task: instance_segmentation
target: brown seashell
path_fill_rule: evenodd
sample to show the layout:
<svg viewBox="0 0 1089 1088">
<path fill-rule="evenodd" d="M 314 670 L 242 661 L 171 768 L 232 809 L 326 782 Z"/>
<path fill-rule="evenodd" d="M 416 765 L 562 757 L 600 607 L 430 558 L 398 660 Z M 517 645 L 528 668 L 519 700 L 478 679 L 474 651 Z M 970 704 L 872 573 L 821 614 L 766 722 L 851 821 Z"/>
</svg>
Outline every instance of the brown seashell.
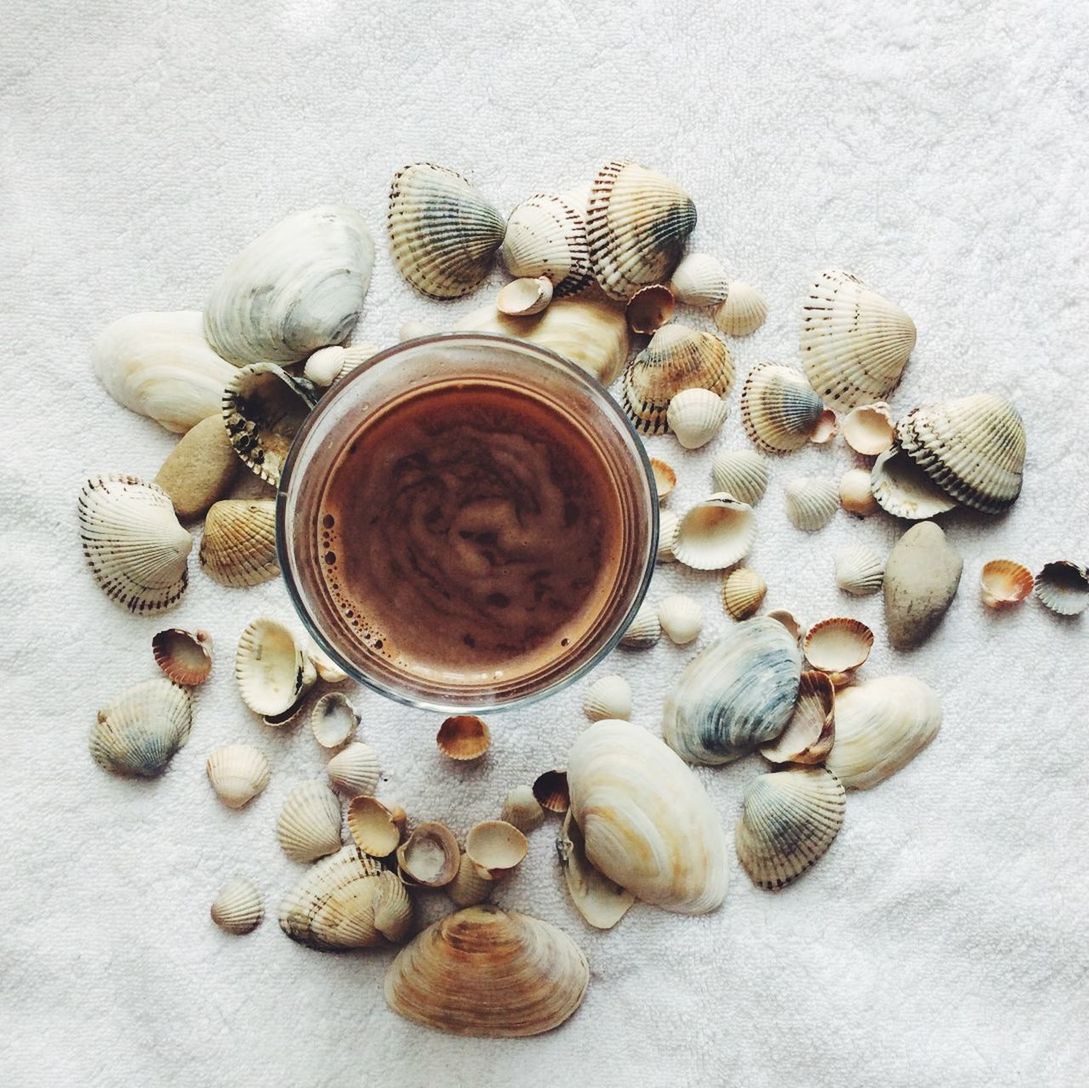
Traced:
<svg viewBox="0 0 1089 1088">
<path fill-rule="evenodd" d="M 532 787 L 534 796 L 540 805 L 549 811 L 556 813 L 565 813 L 570 805 L 570 797 L 566 772 L 562 770 L 551 770 L 543 773 L 534 782 Z"/>
<path fill-rule="evenodd" d="M 457 874 L 460 862 L 461 852 L 454 835 L 445 825 L 436 821 L 426 821 L 416 826 L 409 838 L 399 846 L 396 853 L 399 871 L 405 883 L 431 888 L 443 887 L 453 881 Z"/>
<path fill-rule="evenodd" d="M 440 751 L 449 758 L 459 761 L 473 761 L 483 756 L 490 746 L 490 734 L 486 724 L 480 717 L 469 715 L 458 715 L 446 718 L 438 731 L 436 740 Z"/>
<path fill-rule="evenodd" d="M 192 632 L 179 628 L 171 628 L 159 632 L 152 638 L 152 651 L 157 665 L 169 679 L 182 686 L 195 686 L 203 683 L 210 673 L 212 665 L 211 648 L 211 636 L 204 630 Z"/>
<path fill-rule="evenodd" d="M 625 313 L 629 326 L 635 333 L 649 335 L 654 333 L 671 319 L 675 310 L 675 302 L 672 290 L 661 284 L 654 284 L 642 288 L 635 292 L 627 302 Z"/>
</svg>

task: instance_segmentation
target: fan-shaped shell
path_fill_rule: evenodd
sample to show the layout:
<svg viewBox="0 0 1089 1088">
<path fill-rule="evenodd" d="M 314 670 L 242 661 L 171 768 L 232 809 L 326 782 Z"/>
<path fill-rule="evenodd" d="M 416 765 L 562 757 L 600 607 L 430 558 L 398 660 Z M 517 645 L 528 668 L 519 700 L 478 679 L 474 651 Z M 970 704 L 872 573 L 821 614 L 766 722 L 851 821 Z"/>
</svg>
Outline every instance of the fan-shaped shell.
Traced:
<svg viewBox="0 0 1089 1088">
<path fill-rule="evenodd" d="M 712 464 L 712 478 L 716 493 L 726 493 L 751 506 L 755 505 L 765 493 L 769 477 L 768 463 L 760 454 L 750 450 L 726 450 L 717 454 Z"/>
<path fill-rule="evenodd" d="M 729 292 L 729 279 L 720 261 L 711 255 L 700 253 L 689 253 L 684 256 L 674 272 L 671 287 L 676 298 L 684 304 L 698 307 L 715 306 L 725 301 Z"/>
<path fill-rule="evenodd" d="M 855 596 L 865 596 L 879 591 L 883 583 L 885 563 L 881 556 L 866 544 L 853 543 L 841 547 L 834 555 L 836 585 L 844 591 Z"/>
<path fill-rule="evenodd" d="M 763 325 L 768 312 L 768 307 L 765 299 L 754 287 L 743 281 L 735 280 L 729 282 L 725 299 L 716 307 L 714 314 L 714 323 L 723 332 L 729 335 L 740 337 L 751 335 Z"/>
<path fill-rule="evenodd" d="M 302 782 L 289 793 L 281 809 L 276 828 L 277 838 L 286 855 L 294 861 L 310 862 L 341 849 L 341 812 L 339 800 L 329 787 L 319 780 Z"/>
<path fill-rule="evenodd" d="M 300 697 L 316 678 L 314 669 L 292 631 L 274 619 L 263 617 L 250 622 L 240 637 L 235 660 L 235 675 L 242 699 L 253 712 L 267 718 L 281 715 L 296 705 Z"/>
<path fill-rule="evenodd" d="M 274 578 L 280 573 L 276 551 L 275 518 L 275 501 L 258 499 L 239 500 L 229 499 L 217 502 L 210 508 L 205 520 L 199 556 L 202 568 L 218 584 L 234 587 L 250 587 Z"/>
<path fill-rule="evenodd" d="M 243 877 L 234 877 L 221 888 L 211 906 L 210 912 L 212 920 L 222 931 L 235 935 L 242 935 L 250 932 L 258 926 L 265 916 L 261 893 L 253 882 Z"/>
<path fill-rule="evenodd" d="M 859 517 L 866 517 L 878 512 L 880 507 L 871 489 L 871 471 L 860 468 L 853 468 L 844 473 L 839 482 L 839 498 L 840 504 L 846 512 Z"/>
<path fill-rule="evenodd" d="M 810 627 L 803 640 L 803 650 L 807 659 L 814 669 L 834 675 L 848 673 L 862 665 L 868 658 L 872 648 L 874 638 L 872 630 L 861 621 L 848 617 L 834 617 L 819 622 Z"/>
<path fill-rule="evenodd" d="M 571 900 L 589 925 L 599 929 L 609 929 L 616 925 L 634 902 L 634 895 L 602 874 L 586 857 L 584 837 L 569 810 L 556 845 Z"/>
<path fill-rule="evenodd" d="M 175 753 L 188 739 L 192 722 L 192 702 L 188 689 L 180 687 L 164 677 L 157 677 L 131 686 L 100 710 L 90 736 L 90 754 L 101 767 L 120 775 L 138 777 L 155 777 L 162 773 Z"/>
<path fill-rule="evenodd" d="M 1063 559 L 1046 564 L 1035 578 L 1035 595 L 1050 610 L 1058 615 L 1069 616 L 1078 615 L 1089 606 L 1089 570 L 1084 566 Z"/>
<path fill-rule="evenodd" d="M 553 297 L 553 287 L 551 281 L 544 277 L 516 279 L 507 284 L 499 291 L 496 302 L 496 308 L 501 314 L 517 317 L 538 314 L 547 308 Z"/>
<path fill-rule="evenodd" d="M 815 531 L 823 528 L 834 515 L 839 506 L 839 491 L 836 481 L 814 476 L 794 477 L 785 486 L 786 509 L 789 519 L 796 528 L 805 531 Z"/>
<path fill-rule="evenodd" d="M 372 796 L 358 794 L 349 802 L 347 814 L 347 827 L 355 845 L 366 854 L 375 857 L 389 857 L 401 843 L 401 825 L 392 810 Z"/>
<path fill-rule="evenodd" d="M 710 390 L 693 388 L 683 390 L 671 399 L 666 415 L 668 427 L 675 435 L 679 443 L 686 449 L 697 449 L 711 441 L 724 423 L 728 413 L 728 406 L 722 398 Z"/>
<path fill-rule="evenodd" d="M 661 627 L 656 608 L 650 602 L 644 601 L 626 630 L 619 643 L 622 647 L 637 649 L 646 649 L 656 644 L 661 637 Z"/>
<path fill-rule="evenodd" d="M 179 628 L 170 628 L 159 632 L 152 638 L 152 651 L 156 663 L 167 678 L 182 686 L 196 686 L 202 684 L 210 673 L 212 664 L 211 649 L 211 636 L 204 630 L 192 632 Z"/>
<path fill-rule="evenodd" d="M 656 555 L 656 562 L 675 562 L 674 548 L 681 519 L 674 513 L 668 510 L 661 510 L 659 514 L 659 524 L 658 543 Z"/>
<path fill-rule="evenodd" d="M 449 758 L 459 761 L 471 761 L 479 758 L 486 753 L 490 745 L 490 732 L 486 723 L 479 717 L 472 715 L 456 715 L 445 719 L 438 732 L 436 740 L 439 750 Z"/>
<path fill-rule="evenodd" d="M 853 408 L 844 419 L 842 428 L 845 441 L 855 452 L 868 456 L 877 456 L 889 449 L 894 442 L 896 430 L 888 404 L 882 401 Z"/>
<path fill-rule="evenodd" d="M 694 641 L 699 635 L 702 629 L 702 606 L 693 598 L 683 594 L 672 594 L 661 600 L 658 607 L 658 614 L 662 630 L 675 645 L 686 645 Z"/>
<path fill-rule="evenodd" d="M 352 736 L 360 721 L 360 717 L 346 696 L 340 692 L 328 692 L 316 701 L 310 715 L 310 723 L 313 734 L 319 745 L 327 749 L 337 748 L 346 743 Z"/>
<path fill-rule="evenodd" d="M 551 281 L 557 298 L 577 293 L 593 281 L 584 216 L 565 196 L 540 193 L 528 198 L 513 209 L 508 218 L 505 233 L 499 254 L 508 271 L 515 277 L 545 277 Z"/>
<path fill-rule="evenodd" d="M 987 562 L 981 570 L 980 579 L 981 598 L 986 606 L 995 609 L 1018 604 L 1032 593 L 1034 585 L 1033 575 L 1024 565 L 1010 560 L 999 559 Z"/>
<path fill-rule="evenodd" d="M 814 670 L 802 672 L 796 703 L 791 717 L 785 729 L 776 740 L 761 747 L 761 754 L 769 761 L 775 763 L 816 764 L 823 762 L 833 745 L 835 736 L 834 723 L 835 689 L 831 679 L 826 673 Z"/>
<path fill-rule="evenodd" d="M 329 760 L 326 770 L 331 785 L 337 790 L 349 796 L 372 795 L 376 789 L 380 778 L 380 766 L 376 755 L 372 747 L 360 741 L 353 741 Z"/>
<path fill-rule="evenodd" d="M 399 846 L 396 853 L 399 871 L 405 882 L 431 888 L 442 887 L 450 883 L 457 874 L 460 861 L 460 851 L 455 836 L 444 824 L 436 821 L 425 821 L 415 827 L 408 839 Z"/>
<path fill-rule="evenodd" d="M 568 810 L 570 802 L 570 795 L 568 777 L 566 771 L 553 769 L 542 773 L 536 778 L 532 787 L 533 796 L 545 810 L 556 813 L 562 813 Z"/>
<path fill-rule="evenodd" d="M 822 421 L 824 406 L 819 396 L 808 386 L 803 375 L 793 368 L 772 363 L 762 363 L 752 368 L 742 388 L 740 407 L 742 423 L 749 438 L 760 450 L 771 453 L 786 453 L 799 449 L 809 441 Z"/>
<path fill-rule="evenodd" d="M 468 832 L 465 842 L 465 854 L 479 870 L 488 874 L 491 879 L 500 879 L 514 869 L 525 857 L 528 851 L 528 841 L 522 831 L 503 820 L 487 820 L 474 825 Z"/>
<path fill-rule="evenodd" d="M 490 896 L 494 888 L 495 882 L 490 876 L 480 870 L 467 855 L 462 853 L 457 875 L 446 890 L 455 906 L 464 907 L 485 902 Z"/>
<path fill-rule="evenodd" d="M 756 526 L 751 507 L 725 494 L 717 494 L 698 504 L 686 513 L 679 524 L 673 546 L 674 557 L 681 563 L 694 569 L 705 570 L 725 569 L 740 561 L 749 551 L 755 538 Z"/>
<path fill-rule="evenodd" d="M 583 707 L 587 717 L 592 721 L 607 719 L 630 719 L 632 704 L 632 693 L 630 684 L 622 677 L 613 675 L 601 676 L 591 684 L 584 699 Z"/>
<path fill-rule="evenodd" d="M 675 301 L 672 291 L 663 284 L 652 284 L 636 291 L 628 301 L 625 310 L 626 319 L 633 332 L 644 335 L 652 335 L 672 318 L 675 311 Z"/>
<path fill-rule="evenodd" d="M 501 812 L 501 819 L 511 824 L 526 834 L 540 826 L 545 818 L 545 811 L 535 796 L 532 787 L 528 785 L 521 785 L 511 789 L 505 797 Z"/>
<path fill-rule="evenodd" d="M 215 749 L 206 760 L 206 773 L 213 790 L 224 804 L 233 809 L 240 809 L 265 789 L 270 777 L 269 763 L 264 754 L 250 744 L 229 744 Z"/>
<path fill-rule="evenodd" d="M 650 458 L 659 503 L 664 501 L 676 486 L 677 476 L 675 469 L 665 461 L 657 458 Z"/>
<path fill-rule="evenodd" d="M 930 479 L 904 452 L 897 444 L 878 457 L 871 469 L 870 488 L 876 503 L 890 515 L 911 520 L 924 520 L 944 513 L 958 506 L 957 501 L 938 488 Z"/>
<path fill-rule="evenodd" d="M 722 595 L 724 607 L 731 617 L 739 621 L 747 619 L 756 613 L 764 599 L 767 589 L 766 581 L 760 574 L 751 568 L 739 567 L 728 574 L 723 582 Z"/>
</svg>

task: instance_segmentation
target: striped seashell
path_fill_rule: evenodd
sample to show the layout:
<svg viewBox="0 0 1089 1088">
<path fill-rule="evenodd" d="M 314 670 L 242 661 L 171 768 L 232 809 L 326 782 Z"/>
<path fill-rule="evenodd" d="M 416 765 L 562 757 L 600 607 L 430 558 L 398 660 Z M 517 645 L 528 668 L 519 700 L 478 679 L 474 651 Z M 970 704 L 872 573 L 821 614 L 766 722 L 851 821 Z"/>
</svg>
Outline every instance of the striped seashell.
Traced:
<svg viewBox="0 0 1089 1088">
<path fill-rule="evenodd" d="M 937 487 L 897 444 L 879 456 L 872 467 L 870 475 L 870 489 L 877 504 L 888 513 L 896 517 L 918 521 L 932 518 L 955 508 L 958 504 L 956 500 Z"/>
<path fill-rule="evenodd" d="M 100 710 L 90 735 L 89 750 L 96 763 L 107 770 L 123 776 L 152 778 L 162 773 L 174 755 L 188 740 L 192 723 L 192 700 L 189 691 L 161 676 L 133 685 Z"/>
<path fill-rule="evenodd" d="M 836 585 L 842 590 L 854 596 L 865 596 L 878 592 L 882 587 L 885 567 L 885 563 L 881 556 L 871 548 L 858 542 L 842 546 L 834 555 Z"/>
<path fill-rule="evenodd" d="M 1002 608 L 1020 603 L 1032 593 L 1034 586 L 1034 577 L 1027 567 L 1014 561 L 1001 559 L 988 561 L 981 570 L 980 579 L 981 599 L 987 607 L 995 609 Z M 1089 595 L 1089 584 L 1085 591 Z"/>
<path fill-rule="evenodd" d="M 289 793 L 281 809 L 276 826 L 277 838 L 285 854 L 293 860 L 306 863 L 339 850 L 341 846 L 341 811 L 339 799 L 325 783 L 314 780 L 301 783 Z"/>
<path fill-rule="evenodd" d="M 540 193 L 528 198 L 513 209 L 508 218 L 505 235 L 499 251 L 500 258 L 511 275 L 517 277 L 545 277 L 553 284 L 555 298 L 578 293 L 593 282 L 585 220 L 581 211 L 565 196 Z"/>
<path fill-rule="evenodd" d="M 715 325 L 725 334 L 738 337 L 744 337 L 752 334 L 763 325 L 768 313 L 768 307 L 765 299 L 756 289 L 744 281 L 735 280 L 728 283 L 726 298 L 716 307 L 713 317 Z"/>
<path fill-rule="evenodd" d="M 760 748 L 761 756 L 773 763 L 790 763 L 808 765 L 823 763 L 834 743 L 835 689 L 831 678 L 825 673 L 815 670 L 802 672 L 794 711 L 785 729 L 776 740 Z"/>
<path fill-rule="evenodd" d="M 756 524 L 751 507 L 725 494 L 717 494 L 691 508 L 680 521 L 673 544 L 674 557 L 681 563 L 694 569 L 705 570 L 725 569 L 737 563 L 747 555 L 755 539 Z"/>
<path fill-rule="evenodd" d="M 716 492 L 728 494 L 741 501 L 754 506 L 765 493 L 769 477 L 768 463 L 760 454 L 750 450 L 727 450 L 717 454 L 712 464 L 712 478 Z"/>
<path fill-rule="evenodd" d="M 766 362 L 751 369 L 742 389 L 740 409 L 743 426 L 750 440 L 762 451 L 770 453 L 784 453 L 796 450 L 807 444 L 822 422 L 824 406 L 817 394 L 809 387 L 800 371 L 793 368 Z"/>
<path fill-rule="evenodd" d="M 765 598 L 767 585 L 763 577 L 751 568 L 739 567 L 729 573 L 724 580 L 722 590 L 722 598 L 725 609 L 732 618 L 739 621 L 747 619 L 754 615 Z"/>
<path fill-rule="evenodd" d="M 229 744 L 215 749 L 206 760 L 206 774 L 215 793 L 229 808 L 240 809 L 261 793 L 267 786 L 270 776 L 269 762 L 264 754 L 250 744 Z"/>
<path fill-rule="evenodd" d="M 790 479 L 785 486 L 786 509 L 789 519 L 796 528 L 810 532 L 820 530 L 831 520 L 839 506 L 839 489 L 835 481 L 813 476 L 804 476 Z"/>
<path fill-rule="evenodd" d="M 263 900 L 259 890 L 253 882 L 243 877 L 235 877 L 226 883 L 217 894 L 210 908 L 211 919 L 222 930 L 233 935 L 244 935 L 255 929 L 264 918 Z"/>
<path fill-rule="evenodd" d="M 1089 604 L 1089 570 L 1084 566 L 1065 560 L 1046 563 L 1035 579 L 1035 595 L 1050 611 L 1063 616 L 1074 616 L 1084 611 Z"/>
<path fill-rule="evenodd" d="M 717 306 L 726 301 L 730 286 L 730 281 L 720 261 L 715 257 L 701 253 L 688 253 L 681 261 L 674 272 L 670 287 L 678 300 L 684 304 L 699 307 Z"/>
<path fill-rule="evenodd" d="M 280 573 L 276 549 L 276 501 L 259 499 L 239 500 L 227 499 L 214 503 L 206 516 L 199 553 L 201 568 L 218 584 L 237 588 L 254 586 L 274 578 Z"/>
</svg>

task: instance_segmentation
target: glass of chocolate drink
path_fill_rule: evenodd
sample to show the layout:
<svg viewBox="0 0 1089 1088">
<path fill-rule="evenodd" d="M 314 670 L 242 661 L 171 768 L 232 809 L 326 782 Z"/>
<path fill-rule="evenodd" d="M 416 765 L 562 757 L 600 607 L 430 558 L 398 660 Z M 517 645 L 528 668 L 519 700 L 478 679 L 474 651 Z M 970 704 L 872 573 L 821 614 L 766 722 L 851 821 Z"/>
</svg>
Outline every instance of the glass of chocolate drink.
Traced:
<svg viewBox="0 0 1089 1088">
<path fill-rule="evenodd" d="M 434 710 L 485 709 L 522 703 L 555 692 L 586 672 L 613 649 L 641 603 L 653 570 L 657 544 L 657 498 L 650 466 L 642 445 L 610 394 L 581 369 L 543 348 L 497 336 L 454 334 L 418 339 L 380 353 L 331 387 L 295 438 L 279 487 L 277 536 L 281 569 L 296 608 L 316 642 L 350 675 L 394 699 Z"/>
</svg>

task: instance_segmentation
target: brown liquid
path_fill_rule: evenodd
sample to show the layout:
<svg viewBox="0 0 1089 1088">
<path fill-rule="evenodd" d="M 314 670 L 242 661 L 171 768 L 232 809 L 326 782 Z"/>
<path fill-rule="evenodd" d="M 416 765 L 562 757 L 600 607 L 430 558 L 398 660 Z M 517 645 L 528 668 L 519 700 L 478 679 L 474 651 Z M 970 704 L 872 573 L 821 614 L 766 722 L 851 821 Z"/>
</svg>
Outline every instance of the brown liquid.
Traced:
<svg viewBox="0 0 1089 1088">
<path fill-rule="evenodd" d="M 364 421 L 333 468 L 320 504 L 319 528 L 324 581 L 337 607 L 362 642 L 399 666 L 428 677 L 505 678 L 527 674 L 568 653 L 593 627 L 617 581 L 621 548 L 621 506 L 608 469 L 593 441 L 571 417 L 548 401 L 494 382 L 456 382 L 406 396 Z"/>
</svg>

